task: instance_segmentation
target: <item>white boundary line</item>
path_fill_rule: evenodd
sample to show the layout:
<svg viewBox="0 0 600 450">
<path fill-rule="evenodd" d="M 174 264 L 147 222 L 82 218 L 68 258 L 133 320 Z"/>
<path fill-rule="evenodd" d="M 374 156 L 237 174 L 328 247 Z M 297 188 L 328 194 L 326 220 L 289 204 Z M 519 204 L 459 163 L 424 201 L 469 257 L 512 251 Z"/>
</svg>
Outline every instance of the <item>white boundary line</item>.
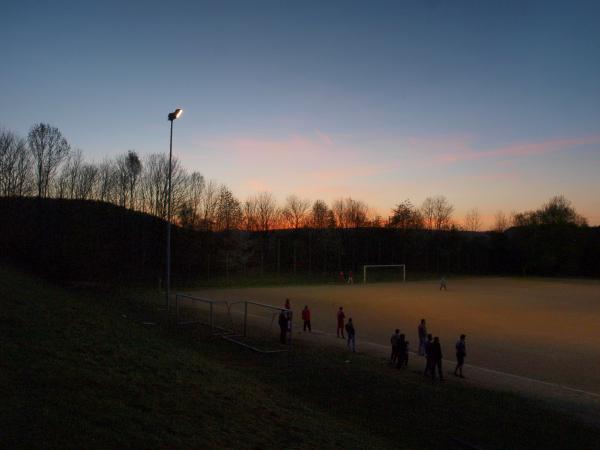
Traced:
<svg viewBox="0 0 600 450">
<path fill-rule="evenodd" d="M 557 388 L 576 393 L 583 394 L 600 399 L 600 393 L 583 390 L 557 383 L 537 379 L 505 372 L 483 367 L 470 364 L 465 364 L 465 367 L 469 367 L 481 371 L 513 378 L 550 387 Z M 391 346 L 367 341 L 360 341 L 364 344 L 377 347 L 384 348 L 389 350 Z M 333 337 L 336 336 L 331 333 L 318 330 L 312 330 L 320 334 L 321 334 Z M 444 362 L 449 363 L 455 363 L 455 361 L 443 359 Z M 416 355 L 418 354 L 416 352 L 410 351 L 411 354 Z"/>
</svg>

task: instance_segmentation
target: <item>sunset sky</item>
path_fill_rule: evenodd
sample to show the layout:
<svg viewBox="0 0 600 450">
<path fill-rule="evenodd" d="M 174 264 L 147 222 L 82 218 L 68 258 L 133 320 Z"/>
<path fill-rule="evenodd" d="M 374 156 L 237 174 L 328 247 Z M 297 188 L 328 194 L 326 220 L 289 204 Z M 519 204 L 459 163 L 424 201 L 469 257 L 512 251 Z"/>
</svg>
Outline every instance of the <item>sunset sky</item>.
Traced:
<svg viewBox="0 0 600 450">
<path fill-rule="evenodd" d="M 469 209 L 477 206 L 488 225 L 496 211 L 521 211 L 538 207 L 552 196 L 563 193 L 592 224 L 600 225 L 600 1 L 450 1 L 418 0 L 386 2 L 318 1 L 112 2 L 108 1 L 46 2 L 14 1 L 1 6 L 0 126 L 25 136 L 31 124 L 42 121 L 58 126 L 74 147 L 82 149 L 86 157 L 98 161 L 134 148 L 140 155 L 168 151 L 169 126 L 166 114 L 179 106 L 186 112 L 175 124 L 174 152 L 187 168 L 228 185 L 240 199 L 267 189 L 282 202 L 288 194 L 327 201 L 348 196 L 363 200 L 386 217 L 393 205 L 409 197 L 417 205 L 430 195 L 444 194 L 456 208 L 457 220 Z"/>
</svg>

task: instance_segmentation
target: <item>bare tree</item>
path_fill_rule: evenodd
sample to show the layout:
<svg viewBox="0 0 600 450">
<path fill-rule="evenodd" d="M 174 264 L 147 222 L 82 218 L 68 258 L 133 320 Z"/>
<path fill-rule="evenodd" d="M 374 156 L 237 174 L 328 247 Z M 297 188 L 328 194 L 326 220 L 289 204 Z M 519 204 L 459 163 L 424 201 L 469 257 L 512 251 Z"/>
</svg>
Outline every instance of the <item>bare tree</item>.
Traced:
<svg viewBox="0 0 600 450">
<path fill-rule="evenodd" d="M 217 229 L 221 231 L 227 231 L 238 228 L 242 220 L 242 211 L 240 203 L 226 186 L 222 185 L 219 189 L 218 201 L 216 218 L 217 220 Z"/>
<path fill-rule="evenodd" d="M 329 225 L 329 215 L 330 211 L 328 208 L 326 203 L 322 200 L 316 200 L 313 204 L 310 214 L 310 226 L 314 228 L 327 228 Z"/>
<path fill-rule="evenodd" d="M 351 198 L 345 200 L 346 206 L 345 211 L 346 217 L 346 223 L 355 228 L 363 227 L 367 224 L 368 218 L 368 212 L 369 208 L 365 203 L 359 200 L 355 200 Z"/>
<path fill-rule="evenodd" d="M 54 188 L 55 195 L 59 198 L 67 198 L 71 199 L 75 198 L 75 190 L 81 166 L 83 161 L 82 156 L 82 152 L 80 149 L 76 149 L 66 157 L 56 181 Z"/>
<path fill-rule="evenodd" d="M 218 205 L 218 184 L 213 180 L 209 180 L 205 185 L 202 197 L 201 198 L 201 210 L 200 212 L 201 228 L 208 230 L 212 229 L 216 222 L 216 213 Z"/>
<path fill-rule="evenodd" d="M 98 177 L 99 168 L 94 164 L 84 164 L 79 171 L 79 173 L 75 188 L 75 198 L 85 200 L 91 198 L 93 194 L 94 190 Z"/>
<path fill-rule="evenodd" d="M 299 198 L 295 195 L 291 195 L 286 198 L 286 203 L 282 211 L 282 216 L 286 223 L 289 227 L 297 229 L 303 226 L 308 209 L 310 204 L 309 200 Z"/>
<path fill-rule="evenodd" d="M 32 163 L 30 155 L 27 151 L 25 140 L 8 131 L 0 131 L 0 195 L 7 196 L 21 196 L 29 194 L 31 189 L 31 177 Z"/>
<path fill-rule="evenodd" d="M 429 197 L 422 203 L 421 212 L 425 221 L 426 227 L 429 229 L 442 230 L 450 228 L 452 215 L 454 208 L 444 196 L 439 195 L 434 197 Z"/>
<path fill-rule="evenodd" d="M 106 159 L 100 164 L 98 168 L 96 189 L 95 198 L 98 200 L 106 202 L 114 202 L 114 182 L 116 171 L 113 161 Z"/>
<path fill-rule="evenodd" d="M 117 157 L 116 162 L 116 179 L 118 188 L 119 200 L 119 206 L 126 207 L 127 205 L 130 209 L 134 209 L 136 205 L 136 188 L 140 174 L 142 170 L 142 164 L 136 152 L 130 149 L 126 154 Z"/>
<path fill-rule="evenodd" d="M 428 230 L 433 230 L 435 226 L 435 211 L 434 202 L 433 198 L 429 197 L 424 200 L 424 201 L 421 207 L 421 214 L 423 218 L 425 226 Z"/>
<path fill-rule="evenodd" d="M 475 232 L 480 231 L 482 224 L 481 217 L 479 212 L 477 208 L 474 208 L 467 212 L 465 219 L 465 230 L 468 231 Z"/>
<path fill-rule="evenodd" d="M 250 232 L 258 230 L 258 216 L 257 209 L 258 211 L 257 201 L 257 197 L 250 197 L 243 203 L 243 229 Z"/>
<path fill-rule="evenodd" d="M 347 197 L 349 198 L 335 200 L 333 203 L 332 208 L 338 227 L 343 228 L 348 228 L 352 227 L 356 228 L 361 227 L 366 225 L 368 220 L 368 207 L 364 202 Z"/>
<path fill-rule="evenodd" d="M 38 197 L 44 197 L 48 196 L 50 184 L 59 166 L 68 155 L 70 151 L 70 147 L 68 143 L 61 133 L 58 128 L 50 126 L 49 124 L 40 123 L 35 125 L 30 129 L 28 137 L 29 148 L 35 165 L 35 181 Z"/>
<path fill-rule="evenodd" d="M 346 203 L 344 199 L 337 199 L 333 201 L 331 209 L 335 218 L 337 226 L 340 228 L 347 228 L 349 225 L 347 221 L 348 216 L 346 212 Z"/>
<path fill-rule="evenodd" d="M 256 198 L 258 226 L 261 231 L 269 231 L 274 227 L 278 219 L 278 214 L 279 212 L 273 195 L 269 192 L 261 192 Z"/>
<path fill-rule="evenodd" d="M 129 208 L 134 209 L 136 205 L 136 188 L 140 174 L 142 170 L 142 164 L 139 157 L 135 151 L 129 150 L 127 154 L 126 160 L 126 164 L 128 175 L 129 203 L 130 201 Z"/>
<path fill-rule="evenodd" d="M 510 219 L 507 217 L 503 211 L 497 211 L 497 212 L 494 217 L 495 219 L 493 230 L 499 232 L 504 232 L 510 225 Z"/>
</svg>

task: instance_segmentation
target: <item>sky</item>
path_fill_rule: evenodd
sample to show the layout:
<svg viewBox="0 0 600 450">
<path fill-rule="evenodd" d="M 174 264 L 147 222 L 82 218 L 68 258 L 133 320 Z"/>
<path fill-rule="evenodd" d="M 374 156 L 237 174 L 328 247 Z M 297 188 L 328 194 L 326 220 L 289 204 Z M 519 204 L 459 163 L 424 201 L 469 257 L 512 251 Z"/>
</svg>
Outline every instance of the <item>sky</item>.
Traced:
<svg viewBox="0 0 600 450">
<path fill-rule="evenodd" d="M 174 153 L 187 169 L 227 184 L 241 200 L 260 191 L 271 191 L 281 203 L 291 193 L 314 200 L 352 197 L 364 201 L 386 218 L 394 205 L 408 198 L 417 206 L 428 196 L 445 195 L 454 206 L 458 221 L 470 208 L 478 208 L 487 226 L 499 209 L 507 213 L 537 208 L 554 195 L 564 194 L 592 225 L 600 225 L 600 4 L 596 1 L 351 1 L 281 1 L 73 2 L 21 1 L 3 4 L 0 37 L 0 127 L 25 135 L 34 123 L 43 122 L 58 126 L 73 147 L 82 149 L 86 158 L 98 161 L 133 149 L 141 155 L 168 151 L 169 133 L 168 113 L 181 106 L 185 114 L 174 123 Z"/>
</svg>

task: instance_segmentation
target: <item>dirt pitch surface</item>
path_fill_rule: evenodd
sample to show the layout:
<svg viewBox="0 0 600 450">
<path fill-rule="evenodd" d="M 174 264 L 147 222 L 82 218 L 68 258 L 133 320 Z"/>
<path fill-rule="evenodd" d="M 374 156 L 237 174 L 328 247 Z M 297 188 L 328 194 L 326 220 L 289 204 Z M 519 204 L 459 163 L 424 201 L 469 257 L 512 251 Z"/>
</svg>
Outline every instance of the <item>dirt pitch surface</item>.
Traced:
<svg viewBox="0 0 600 450">
<path fill-rule="evenodd" d="M 441 338 L 446 374 L 454 369 L 454 344 L 462 332 L 467 335 L 467 355 L 465 370 L 467 381 L 492 387 L 507 388 L 550 399 L 575 401 L 597 409 L 600 405 L 600 281 L 497 278 L 467 278 L 448 281 L 448 291 L 439 291 L 439 283 L 430 281 L 347 285 L 342 284 L 229 289 L 207 289 L 193 293 L 215 299 L 232 300 L 249 300 L 283 307 L 285 298 L 289 296 L 294 312 L 294 337 L 324 344 L 343 345 L 342 339 L 336 339 L 336 310 L 343 305 L 347 318 L 352 316 L 357 333 L 357 351 L 389 355 L 389 338 L 396 327 L 406 334 L 412 351 L 417 350 L 417 326 L 421 318 L 427 319 L 428 332 Z M 298 333 L 301 329 L 300 312 L 304 305 L 311 307 L 313 334 Z M 424 363 L 421 357 L 411 354 L 409 370 L 421 370 Z"/>
</svg>

